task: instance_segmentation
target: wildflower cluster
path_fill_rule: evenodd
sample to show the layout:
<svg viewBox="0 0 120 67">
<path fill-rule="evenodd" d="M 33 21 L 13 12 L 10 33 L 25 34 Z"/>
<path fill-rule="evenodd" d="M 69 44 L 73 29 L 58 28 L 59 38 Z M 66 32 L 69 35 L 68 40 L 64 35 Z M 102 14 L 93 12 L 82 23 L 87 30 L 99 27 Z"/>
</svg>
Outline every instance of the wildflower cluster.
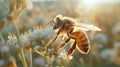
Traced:
<svg viewBox="0 0 120 67">
<path fill-rule="evenodd" d="M 51 39 L 52 34 L 56 34 L 55 33 L 52 29 L 47 29 L 41 28 L 40 26 L 37 26 L 33 27 L 33 30 L 29 30 L 29 31 L 24 33 L 20 35 L 20 39 L 23 46 L 22 49 L 23 47 L 25 54 L 24 52 L 26 58 L 31 58 L 30 57 L 30 55 L 27 56 L 29 57 L 26 57 L 28 53 L 29 54 L 29 50 L 32 50 L 30 51 L 39 55 L 38 57 L 32 57 L 34 58 L 33 62 L 35 67 L 40 66 L 44 67 L 45 65 L 46 67 L 53 66 L 62 66 L 69 62 L 71 60 L 69 59 L 68 58 L 67 53 L 65 49 L 59 50 L 54 49 L 56 48 L 48 48 L 47 45 L 52 38 Z M 11 58 L 12 57 L 15 62 L 15 57 L 18 57 L 19 53 L 20 46 L 17 40 L 17 37 L 12 33 L 10 33 L 8 37 L 8 41 L 3 44 L 7 44 L 2 46 L 4 47 L 0 47 L 2 48 L 1 51 L 2 56 L 6 53 L 8 53 L 8 55 L 9 56 L 9 54 L 13 54 L 10 57 Z M 58 40 L 53 44 L 57 46 L 59 41 Z M 26 60 L 30 62 L 30 60 L 28 59 Z M 3 57 L 6 57 L 7 55 L 5 56 Z M 3 65 L 5 64 L 0 64 Z M 15 65 L 14 67 L 16 67 Z"/>
</svg>

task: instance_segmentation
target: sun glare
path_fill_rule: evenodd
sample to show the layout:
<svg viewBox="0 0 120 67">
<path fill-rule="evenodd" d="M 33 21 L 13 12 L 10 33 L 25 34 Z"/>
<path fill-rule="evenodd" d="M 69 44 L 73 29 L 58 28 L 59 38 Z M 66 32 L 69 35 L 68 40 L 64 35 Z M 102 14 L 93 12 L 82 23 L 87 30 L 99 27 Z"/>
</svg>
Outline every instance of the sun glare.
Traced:
<svg viewBox="0 0 120 67">
<path fill-rule="evenodd" d="M 82 0 L 83 4 L 87 7 L 91 8 L 94 7 L 99 4 L 104 3 L 115 3 L 120 2 L 120 0 Z"/>
<path fill-rule="evenodd" d="M 90 8 L 96 5 L 98 1 L 99 0 L 82 0 L 82 1 L 85 6 Z"/>
</svg>

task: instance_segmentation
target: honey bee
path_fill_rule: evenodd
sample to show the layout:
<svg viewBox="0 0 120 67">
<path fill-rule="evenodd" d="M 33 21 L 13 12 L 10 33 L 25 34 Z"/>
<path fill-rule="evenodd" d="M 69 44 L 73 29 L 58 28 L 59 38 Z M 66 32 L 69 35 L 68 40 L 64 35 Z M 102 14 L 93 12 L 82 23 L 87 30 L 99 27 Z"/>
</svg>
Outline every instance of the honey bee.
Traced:
<svg viewBox="0 0 120 67">
<path fill-rule="evenodd" d="M 86 34 L 86 31 L 101 31 L 101 29 L 93 25 L 84 24 L 82 23 L 78 23 L 73 19 L 69 17 L 64 17 L 61 15 L 57 15 L 52 22 L 54 23 L 53 29 L 55 30 L 59 30 L 57 32 L 57 34 L 53 40 L 52 44 L 55 40 L 56 40 L 59 34 L 63 33 L 67 34 L 68 38 L 67 40 L 66 38 L 66 40 L 63 44 L 62 43 L 58 49 L 62 48 L 67 43 L 71 40 L 70 39 L 74 39 L 74 42 L 72 46 L 68 51 L 67 55 L 72 55 L 75 49 L 78 48 L 76 49 L 80 51 L 79 52 L 83 54 L 87 54 L 88 53 L 90 49 L 90 45 L 88 37 Z"/>
</svg>

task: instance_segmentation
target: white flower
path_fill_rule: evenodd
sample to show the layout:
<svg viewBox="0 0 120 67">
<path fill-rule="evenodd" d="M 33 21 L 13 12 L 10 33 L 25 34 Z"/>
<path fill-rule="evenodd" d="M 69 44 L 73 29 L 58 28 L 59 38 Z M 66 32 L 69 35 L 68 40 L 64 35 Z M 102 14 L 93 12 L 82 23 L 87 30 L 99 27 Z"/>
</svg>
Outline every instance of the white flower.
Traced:
<svg viewBox="0 0 120 67">
<path fill-rule="evenodd" d="M 4 60 L 0 60 L 0 67 L 1 67 L 5 64 Z"/>
<path fill-rule="evenodd" d="M 114 44 L 114 48 L 120 48 L 120 42 L 115 42 Z"/>
<path fill-rule="evenodd" d="M 28 0 L 18 0 L 18 4 L 22 4 L 25 8 L 30 9 L 33 7 L 32 1 Z"/>
<path fill-rule="evenodd" d="M 112 29 L 112 33 L 115 34 L 119 33 L 120 31 L 120 22 L 117 22 L 113 28 Z"/>
<path fill-rule="evenodd" d="M 8 46 L 3 46 L 0 51 L 3 53 L 9 53 L 10 49 Z"/>
<path fill-rule="evenodd" d="M 45 59 L 41 57 L 37 57 L 39 58 L 35 58 L 34 63 L 39 66 L 44 67 L 45 65 Z"/>
<path fill-rule="evenodd" d="M 96 40 L 100 43 L 104 44 L 108 42 L 108 41 L 107 37 L 103 34 L 102 33 L 98 33 L 97 35 L 96 33 L 95 40 Z"/>
<path fill-rule="evenodd" d="M 59 66 L 54 66 L 57 67 L 61 67 Z"/>
<path fill-rule="evenodd" d="M 10 44 L 12 44 L 16 45 L 17 43 L 17 39 L 15 35 L 13 34 L 9 34 L 8 39 L 8 41 L 6 41 Z"/>
<path fill-rule="evenodd" d="M 37 45 L 36 45 L 34 48 L 34 50 L 37 50 L 41 47 Z"/>
<path fill-rule="evenodd" d="M 35 30 L 33 32 L 29 32 L 28 35 L 28 39 L 34 40 L 39 39 L 40 40 L 44 40 L 42 41 L 49 39 L 53 31 L 54 30 L 47 29 L 43 29 L 39 27 L 34 27 L 33 29 Z"/>
<path fill-rule="evenodd" d="M 62 60 L 60 58 L 56 58 L 55 61 L 56 64 L 59 65 L 61 64 Z"/>
<path fill-rule="evenodd" d="M 49 67 L 49 65 L 47 64 L 45 64 L 45 67 Z"/>
<path fill-rule="evenodd" d="M 33 5 L 33 3 L 29 0 L 27 0 L 27 9 L 32 9 Z"/>
<path fill-rule="evenodd" d="M 29 30 L 29 31 L 21 35 L 18 36 L 20 36 L 20 40 L 23 47 L 29 49 L 30 48 L 34 48 L 36 44 L 37 45 L 42 45 L 47 43 L 47 42 L 50 38 L 53 31 L 54 30 L 48 29 L 44 29 L 39 27 L 41 26 L 35 26 L 33 29 L 33 31 Z M 17 38 L 14 34 L 9 34 L 8 39 L 8 41 L 7 41 L 9 45 L 16 45 L 17 47 L 18 43 Z M 37 49 L 38 49 L 38 48 L 37 47 Z"/>
<path fill-rule="evenodd" d="M 59 56 L 57 57 L 65 59 L 66 55 L 66 53 L 64 49 L 63 51 L 59 52 Z"/>
<path fill-rule="evenodd" d="M 63 48 L 59 53 L 58 58 L 60 58 L 67 61 L 67 62 L 72 59 L 73 59 L 73 56 L 69 55 L 67 55 L 67 53 Z"/>
<path fill-rule="evenodd" d="M 21 41 L 24 48 L 28 48 L 29 50 L 30 46 L 32 48 L 31 46 L 35 44 L 31 44 L 30 40 L 28 38 L 27 33 L 23 34 L 21 36 Z"/>
<path fill-rule="evenodd" d="M 12 62 L 16 59 L 12 56 L 10 56 L 9 59 L 10 62 Z"/>
<path fill-rule="evenodd" d="M 117 53 L 116 49 L 106 49 L 104 50 L 100 53 L 100 55 L 101 57 L 110 61 L 114 62 L 116 59 Z"/>
</svg>

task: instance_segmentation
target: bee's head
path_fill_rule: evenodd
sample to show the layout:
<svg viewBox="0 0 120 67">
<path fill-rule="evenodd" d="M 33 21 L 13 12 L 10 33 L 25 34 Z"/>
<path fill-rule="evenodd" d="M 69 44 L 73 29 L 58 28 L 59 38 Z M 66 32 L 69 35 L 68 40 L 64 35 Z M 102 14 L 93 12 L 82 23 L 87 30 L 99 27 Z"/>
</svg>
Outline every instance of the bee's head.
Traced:
<svg viewBox="0 0 120 67">
<path fill-rule="evenodd" d="M 54 20 L 53 22 L 56 24 L 53 26 L 53 29 L 57 29 L 61 27 L 63 23 L 62 19 L 62 15 L 57 15 Z"/>
</svg>

